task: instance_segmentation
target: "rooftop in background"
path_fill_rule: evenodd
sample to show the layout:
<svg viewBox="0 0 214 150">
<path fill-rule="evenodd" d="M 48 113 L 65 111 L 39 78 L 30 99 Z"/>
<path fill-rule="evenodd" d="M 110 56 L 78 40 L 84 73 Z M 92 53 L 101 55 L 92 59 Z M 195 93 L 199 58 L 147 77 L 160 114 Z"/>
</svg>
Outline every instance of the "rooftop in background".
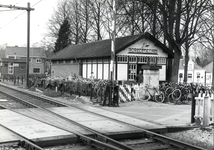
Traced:
<svg viewBox="0 0 214 150">
<path fill-rule="evenodd" d="M 8 58 L 8 56 L 15 56 L 16 54 L 16 57 L 27 57 L 27 47 L 10 46 L 9 46 L 7 46 L 5 50 L 5 57 Z M 46 54 L 44 49 L 42 48 L 35 47 L 31 47 L 30 50 L 30 54 L 29 52 L 30 57 L 33 57 L 46 58 Z"/>
<path fill-rule="evenodd" d="M 51 60 L 67 59 L 86 58 L 110 57 L 111 55 L 111 39 L 109 39 L 107 40 L 99 41 L 88 43 L 83 44 L 71 45 L 61 50 L 50 57 Z M 124 37 L 116 38 L 115 43 L 115 52 L 116 54 L 131 45 L 143 38 L 148 39 L 156 44 L 155 45 L 155 46 L 160 47 L 165 53 L 169 54 L 169 58 L 173 58 L 174 56 L 173 52 L 164 45 L 150 34 L 146 32 L 142 34 L 129 36 Z"/>
<path fill-rule="evenodd" d="M 205 69 L 201 67 L 195 62 L 191 60 L 189 60 L 189 64 L 190 62 L 194 64 L 194 69 L 199 70 L 205 70 Z M 184 69 L 185 61 L 185 59 L 180 59 L 179 68 L 180 69 Z"/>
<path fill-rule="evenodd" d="M 211 72 L 209 73 L 213 72 L 213 61 L 211 62 L 204 67 L 204 68 L 206 71 L 207 72 Z"/>
<path fill-rule="evenodd" d="M 23 58 L 21 59 L 7 58 L 0 58 L 1 63 L 2 62 L 6 62 L 6 63 L 10 62 L 19 63 L 26 63 L 26 57 L 24 60 Z"/>
</svg>

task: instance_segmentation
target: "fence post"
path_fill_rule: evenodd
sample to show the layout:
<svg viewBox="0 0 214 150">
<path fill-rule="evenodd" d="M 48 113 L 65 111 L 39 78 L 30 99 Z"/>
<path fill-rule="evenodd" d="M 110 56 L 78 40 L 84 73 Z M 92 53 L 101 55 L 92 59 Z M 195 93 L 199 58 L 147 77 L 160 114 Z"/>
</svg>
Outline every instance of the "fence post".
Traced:
<svg viewBox="0 0 214 150">
<path fill-rule="evenodd" d="M 201 111 L 201 103 L 204 104 L 202 103 L 204 99 L 203 95 L 199 93 L 197 98 L 196 96 L 195 98 L 197 107 L 197 111 L 195 116 L 193 117 L 197 120 L 195 120 L 196 124 L 201 124 L 201 119 L 203 119 L 203 115 Z"/>
<path fill-rule="evenodd" d="M 192 92 L 193 95 L 192 96 L 191 111 L 191 123 L 194 123 L 195 121 L 195 116 L 194 118 L 195 114 L 195 107 L 196 101 L 195 96 Z"/>
<path fill-rule="evenodd" d="M 13 79 L 14 85 L 16 85 L 16 77 L 15 75 Z"/>
<path fill-rule="evenodd" d="M 93 95 L 92 91 L 93 92 L 92 84 L 90 84 L 90 100 L 92 100 Z"/>
<path fill-rule="evenodd" d="M 203 105 L 203 126 L 205 126 L 209 125 L 209 115 L 210 117 L 209 110 L 209 106 L 208 108 L 209 104 L 208 106 L 209 97 L 205 96 L 204 98 Z"/>
<path fill-rule="evenodd" d="M 19 84 L 20 77 L 18 75 L 17 80 L 17 84 Z"/>
<path fill-rule="evenodd" d="M 213 113 L 213 95 L 212 93 L 210 99 L 209 104 L 210 110 L 209 115 L 210 113 L 210 124 L 213 124 L 214 122 L 213 118 L 214 120 Z"/>
</svg>

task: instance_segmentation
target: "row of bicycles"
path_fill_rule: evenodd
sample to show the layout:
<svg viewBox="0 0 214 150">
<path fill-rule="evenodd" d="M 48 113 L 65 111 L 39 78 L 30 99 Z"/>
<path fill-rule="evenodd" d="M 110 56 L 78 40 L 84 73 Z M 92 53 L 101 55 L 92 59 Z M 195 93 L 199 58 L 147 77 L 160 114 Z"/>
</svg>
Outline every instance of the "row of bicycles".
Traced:
<svg viewBox="0 0 214 150">
<path fill-rule="evenodd" d="M 167 102 L 177 104 L 189 104 L 194 96 L 196 97 L 200 94 L 205 94 L 211 96 L 212 93 L 213 95 L 213 87 L 211 87 L 205 86 L 201 84 L 187 83 L 182 84 L 180 83 L 176 83 L 170 82 L 172 83 L 165 83 L 167 82 L 160 84 L 159 88 L 154 87 L 152 90 L 154 91 L 152 93 L 150 89 L 147 84 L 145 87 L 145 99 L 143 100 L 153 100 L 157 102 L 165 103 Z"/>
</svg>

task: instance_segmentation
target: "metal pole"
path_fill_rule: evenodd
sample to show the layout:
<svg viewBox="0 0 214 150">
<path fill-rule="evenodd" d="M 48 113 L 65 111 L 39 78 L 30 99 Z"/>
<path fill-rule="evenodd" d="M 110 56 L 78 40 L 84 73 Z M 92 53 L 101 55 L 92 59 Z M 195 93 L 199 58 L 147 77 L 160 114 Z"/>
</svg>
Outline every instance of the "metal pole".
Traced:
<svg viewBox="0 0 214 150">
<path fill-rule="evenodd" d="M 30 7 L 30 3 L 27 3 L 27 53 L 26 68 L 26 87 L 29 88 L 29 60 L 30 46 L 30 9 L 31 11 Z"/>
<path fill-rule="evenodd" d="M 111 76 L 111 82 L 110 93 L 111 101 L 110 99 L 111 103 L 110 101 L 109 104 L 110 106 L 112 102 L 114 97 L 114 69 L 115 53 L 115 38 L 116 26 L 115 21 L 116 23 L 116 9 L 115 0 L 111 0 L 113 1 L 112 6 L 112 24 L 111 28 L 112 28 L 111 45 L 111 61 L 110 66 L 111 64 L 110 68 Z"/>
</svg>

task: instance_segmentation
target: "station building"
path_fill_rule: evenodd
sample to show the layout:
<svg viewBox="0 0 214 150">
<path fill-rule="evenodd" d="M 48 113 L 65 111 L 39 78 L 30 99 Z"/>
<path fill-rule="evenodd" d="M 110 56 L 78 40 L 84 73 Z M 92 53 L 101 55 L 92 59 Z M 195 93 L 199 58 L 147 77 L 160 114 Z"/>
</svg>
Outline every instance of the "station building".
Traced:
<svg viewBox="0 0 214 150">
<path fill-rule="evenodd" d="M 167 81 L 168 61 L 169 59 L 173 59 L 174 53 L 169 49 L 158 40 L 148 33 L 143 34 L 116 38 L 115 43 L 115 54 L 114 79 L 121 81 L 134 81 L 136 76 L 140 70 L 143 70 L 144 80 L 146 84 L 153 85 L 158 85 L 160 81 Z M 70 75 L 74 75 L 81 76 L 84 78 L 90 78 L 92 71 L 95 78 L 100 79 L 110 79 L 110 72 L 111 50 L 111 40 L 109 39 L 107 40 L 99 41 L 88 43 L 75 45 L 71 45 L 59 51 L 49 58 L 52 62 L 51 67 L 52 75 L 59 76 L 66 78 Z"/>
</svg>

